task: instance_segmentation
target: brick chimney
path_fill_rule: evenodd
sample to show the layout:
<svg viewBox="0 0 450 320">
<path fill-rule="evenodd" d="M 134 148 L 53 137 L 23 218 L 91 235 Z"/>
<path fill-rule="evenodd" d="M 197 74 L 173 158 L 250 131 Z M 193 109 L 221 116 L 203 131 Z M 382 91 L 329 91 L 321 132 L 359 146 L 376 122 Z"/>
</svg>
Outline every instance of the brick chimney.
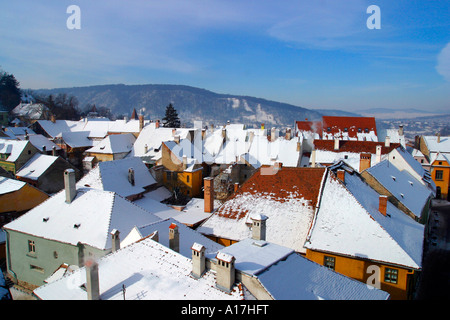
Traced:
<svg viewBox="0 0 450 320">
<path fill-rule="evenodd" d="M 159 128 L 160 126 L 160 120 L 156 120 L 155 124 L 155 128 Z"/>
<path fill-rule="evenodd" d="M 113 229 L 110 234 L 111 234 L 112 252 L 114 252 L 120 249 L 120 236 L 119 238 L 120 233 L 117 229 Z"/>
<path fill-rule="evenodd" d="M 192 275 L 196 278 L 200 278 L 204 272 L 206 268 L 205 248 L 202 244 L 194 243 L 191 248 L 192 252 Z"/>
<path fill-rule="evenodd" d="M 386 216 L 387 212 L 387 203 L 388 197 L 383 195 L 380 195 L 379 198 L 379 209 L 380 213 Z"/>
<path fill-rule="evenodd" d="M 75 171 L 72 169 L 66 169 L 64 172 L 64 183 L 65 187 L 66 203 L 71 203 L 75 197 L 76 195 L 76 186 Z"/>
<path fill-rule="evenodd" d="M 177 252 L 179 252 L 179 232 L 178 227 L 176 224 L 172 223 L 169 227 L 169 248 Z"/>
<path fill-rule="evenodd" d="M 204 211 L 208 213 L 212 213 L 214 210 L 214 178 L 210 177 L 206 177 L 205 179 L 204 177 Z"/>
<path fill-rule="evenodd" d="M 176 130 L 174 127 L 172 130 L 172 136 L 175 137 L 176 135 Z"/>
<path fill-rule="evenodd" d="M 337 173 L 337 178 L 343 182 L 344 184 L 345 182 L 345 170 L 337 170 L 336 175 Z"/>
<path fill-rule="evenodd" d="M 239 188 L 239 183 L 237 182 L 235 183 L 234 184 L 234 192 L 237 192 Z"/>
<path fill-rule="evenodd" d="M 86 274 L 86 288 L 88 299 L 89 300 L 100 300 L 99 278 L 98 265 L 96 261 L 92 260 L 88 260 L 85 264 Z"/>
<path fill-rule="evenodd" d="M 334 150 L 339 150 L 339 138 L 335 137 L 334 140 Z"/>
<path fill-rule="evenodd" d="M 129 183 L 133 186 L 135 185 L 135 172 L 133 168 L 129 168 L 128 171 L 128 179 Z"/>
<path fill-rule="evenodd" d="M 216 285 L 218 288 L 227 292 L 230 292 L 232 288 L 235 281 L 235 260 L 234 256 L 223 252 L 218 252 L 216 256 L 217 261 L 216 270 Z"/>
<path fill-rule="evenodd" d="M 268 218 L 267 216 L 259 214 L 257 214 L 250 217 L 252 221 L 252 239 L 257 240 L 261 240 L 265 241 L 266 239 L 266 222 Z"/>
</svg>

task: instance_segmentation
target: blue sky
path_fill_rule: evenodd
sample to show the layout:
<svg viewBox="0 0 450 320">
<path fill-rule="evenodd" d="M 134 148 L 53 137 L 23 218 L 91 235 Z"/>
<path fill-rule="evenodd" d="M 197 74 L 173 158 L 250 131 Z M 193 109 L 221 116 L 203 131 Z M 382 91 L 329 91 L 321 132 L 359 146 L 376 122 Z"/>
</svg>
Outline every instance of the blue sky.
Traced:
<svg viewBox="0 0 450 320">
<path fill-rule="evenodd" d="M 207 89 L 215 92 L 254 96 L 289 103 L 308 108 L 354 110 L 378 107 L 383 108 L 423 108 L 429 110 L 450 110 L 450 1 L 386 0 L 316 0 L 312 1 L 218 0 L 66 1 L 0 1 L 0 68 L 15 75 L 23 88 L 50 88 L 120 83 L 129 84 L 161 83 L 190 85 Z M 65 24 L 70 15 L 66 13 L 67 7 L 72 4 L 80 6 L 81 30 L 69 30 Z M 370 15 L 366 11 L 370 5 L 378 5 L 381 13 L 381 29 L 368 30 L 366 22 Z"/>
</svg>

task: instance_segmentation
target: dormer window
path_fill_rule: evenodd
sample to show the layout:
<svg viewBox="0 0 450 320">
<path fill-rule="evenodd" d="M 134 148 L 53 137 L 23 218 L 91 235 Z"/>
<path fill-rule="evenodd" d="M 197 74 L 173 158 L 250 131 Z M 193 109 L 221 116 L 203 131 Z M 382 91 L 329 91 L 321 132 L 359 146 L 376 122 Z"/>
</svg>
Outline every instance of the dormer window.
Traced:
<svg viewBox="0 0 450 320">
<path fill-rule="evenodd" d="M 73 228 L 74 227 L 76 229 L 77 229 L 82 225 L 78 223 L 79 224 L 74 224 Z"/>
<path fill-rule="evenodd" d="M 348 132 L 348 128 L 346 128 L 348 127 L 344 128 L 344 132 Z"/>
</svg>

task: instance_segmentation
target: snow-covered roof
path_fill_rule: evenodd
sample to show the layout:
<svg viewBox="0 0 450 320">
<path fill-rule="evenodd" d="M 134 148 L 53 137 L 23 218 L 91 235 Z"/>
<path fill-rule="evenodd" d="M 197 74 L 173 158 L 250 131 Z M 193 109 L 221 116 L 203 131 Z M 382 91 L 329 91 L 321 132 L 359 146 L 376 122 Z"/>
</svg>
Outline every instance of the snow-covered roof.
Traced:
<svg viewBox="0 0 450 320">
<path fill-rule="evenodd" d="M 436 152 L 446 153 L 450 153 L 450 136 L 442 136 L 439 138 L 441 142 L 438 142 L 438 137 L 436 136 L 423 136 L 423 138 L 429 151 L 432 153 L 438 153 Z"/>
<path fill-rule="evenodd" d="M 39 154 L 41 153 L 37 153 L 28 161 L 27 161 L 25 165 L 21 167 L 21 168 L 17 173 L 16 171 L 16 176 L 33 180 L 38 180 L 55 162 L 58 158 L 58 156 L 54 156 Z"/>
<path fill-rule="evenodd" d="M 6 127 L 5 130 L 7 134 L 10 133 L 12 133 L 13 137 L 22 136 L 27 135 L 25 134 L 32 135 L 36 133 L 30 128 L 26 127 Z"/>
<path fill-rule="evenodd" d="M 146 126 L 143 129 L 140 133 L 134 144 L 131 152 L 129 156 L 147 157 L 153 160 L 157 160 L 161 158 L 162 154 L 161 149 L 162 142 L 167 141 L 173 141 L 175 136 L 179 134 L 180 140 L 186 139 L 192 129 L 183 129 L 177 128 L 173 133 L 173 128 L 168 128 L 162 127 L 156 128 L 155 123 L 151 123 Z M 147 152 L 144 151 L 147 147 Z"/>
<path fill-rule="evenodd" d="M 379 142 L 385 141 L 386 137 L 389 137 L 391 143 L 400 143 L 403 148 L 406 148 L 406 142 L 404 134 L 400 135 L 399 129 L 382 129 L 378 130 L 378 141 L 381 141 Z"/>
<path fill-rule="evenodd" d="M 110 135 L 105 138 L 99 142 L 93 147 L 85 151 L 91 153 L 111 154 L 126 153 L 130 152 L 136 139 L 134 135 L 130 133 L 124 134 L 116 134 Z"/>
<path fill-rule="evenodd" d="M 90 139 L 89 138 L 91 132 L 87 131 L 78 131 L 74 132 L 63 132 L 57 137 L 61 137 L 68 146 L 72 148 L 76 148 L 91 147 L 95 145 L 97 143 Z"/>
<path fill-rule="evenodd" d="M 4 177 L 0 176 L 0 195 L 2 195 L 13 192 L 19 190 L 26 185 L 26 183 L 22 181 L 17 180 Z"/>
<path fill-rule="evenodd" d="M 429 199 L 433 194 L 432 190 L 428 188 L 406 171 L 399 171 L 396 166 L 392 165 L 389 161 L 385 160 L 376 165 L 369 168 L 366 171 L 371 175 L 391 193 L 396 199 L 407 207 L 417 218 L 421 218 L 421 214 Z"/>
<path fill-rule="evenodd" d="M 7 139 L 0 138 L 0 154 L 9 154 L 8 158 L 5 160 L 9 162 L 14 162 L 17 160 L 24 150 L 29 142 L 30 141 L 23 141 Z"/>
<path fill-rule="evenodd" d="M 150 239 L 145 239 L 105 256 L 98 260 L 100 300 L 123 300 L 123 286 L 125 286 L 125 294 L 126 300 L 172 300 L 176 299 L 183 300 L 187 299 L 192 300 L 229 300 L 242 299 L 243 292 L 235 285 L 229 294 L 217 288 L 215 284 L 215 272 L 208 270 L 198 279 L 191 276 L 192 264 L 190 259 Z M 81 268 L 69 275 L 46 285 L 40 287 L 34 290 L 35 295 L 44 300 L 87 300 L 87 293 L 81 286 L 86 283 L 86 273 L 85 268 Z"/>
<path fill-rule="evenodd" d="M 223 248 L 223 246 L 209 239 L 198 232 L 171 218 L 170 218 L 142 226 L 137 226 L 127 235 L 121 235 L 121 247 L 123 247 L 140 240 L 158 231 L 158 242 L 169 248 L 169 226 L 175 223 L 178 227 L 179 237 L 179 253 L 186 257 L 190 258 L 192 256 L 192 252 L 191 248 L 193 243 L 201 243 L 205 248 L 205 255 L 212 255 Z"/>
<path fill-rule="evenodd" d="M 301 156 L 300 151 L 297 151 L 297 143 L 302 141 L 302 138 L 294 138 L 290 140 L 287 140 L 281 137 L 278 138 L 274 141 L 269 141 L 266 136 L 254 136 L 254 137 L 248 152 L 244 157 L 245 160 L 256 168 L 258 168 L 263 165 L 272 165 L 276 162 L 280 162 L 287 167 L 297 167 L 300 156 Z"/>
<path fill-rule="evenodd" d="M 77 186 L 81 188 L 91 188 L 95 189 L 115 192 L 121 196 L 126 197 L 144 192 L 146 187 L 156 184 L 156 181 L 140 158 L 136 157 L 131 157 L 112 161 L 99 162 L 96 167 L 91 170 L 88 174 L 78 181 Z M 128 179 L 128 172 L 131 167 L 134 171 L 134 185 L 131 184 Z"/>
<path fill-rule="evenodd" d="M 113 192 L 88 189 L 77 189 L 77 195 L 70 204 L 65 202 L 65 189 L 56 194 L 17 219 L 7 224 L 3 228 L 77 246 L 79 242 L 103 250 L 111 248 L 110 231 L 115 228 L 124 234 L 128 234 L 134 226 L 159 221 L 160 219 L 147 211 L 137 206 Z"/>
<path fill-rule="evenodd" d="M 354 280 L 307 259 L 298 254 L 294 253 L 289 255 L 286 259 L 274 264 L 257 276 L 258 280 L 275 300 L 388 300 L 390 295 L 387 292 L 368 286 L 360 281 Z"/>
<path fill-rule="evenodd" d="M 364 182 L 356 172 L 351 173 L 345 172 L 345 186 L 329 174 L 323 189 L 320 206 L 306 243 L 305 248 L 388 263 L 416 269 L 421 269 L 424 226 L 410 218 L 388 201 L 387 206 L 387 215 L 385 216 L 379 212 L 379 194 Z"/>
<path fill-rule="evenodd" d="M 283 245 L 300 252 L 305 252 L 303 245 L 313 218 L 319 196 L 322 181 L 325 175 L 325 168 L 283 168 L 274 174 L 269 175 L 265 174 L 265 167 L 261 167 L 226 202 L 216 210 L 212 216 L 198 227 L 198 231 L 206 235 L 210 235 L 239 241 L 251 237 L 251 221 L 250 217 L 254 214 L 262 214 L 268 217 L 266 228 L 266 239 L 276 244 Z"/>
<path fill-rule="evenodd" d="M 112 123 L 109 127 L 108 132 L 115 133 L 136 133 L 140 132 L 140 128 L 139 121 L 138 119 L 130 119 L 128 120 L 122 119 L 112 122 Z M 144 126 L 150 123 L 150 121 L 148 120 L 144 120 Z"/>
<path fill-rule="evenodd" d="M 81 131 L 80 129 L 80 125 L 81 125 L 80 121 L 62 120 L 55 120 L 55 122 L 53 122 L 49 120 L 38 120 L 37 122 L 48 135 L 53 138 L 64 132 L 77 131 Z"/>
<path fill-rule="evenodd" d="M 32 145 L 42 152 L 43 151 L 43 147 L 44 145 L 47 152 L 52 151 L 53 147 L 57 150 L 61 150 L 61 147 L 57 145 L 44 136 L 40 134 L 30 134 L 29 136 L 28 134 L 28 139 Z M 25 136 L 23 136 L 19 138 L 23 139 L 21 140 L 25 140 Z"/>
<path fill-rule="evenodd" d="M 49 110 L 44 104 L 38 103 L 21 103 L 15 107 L 11 112 L 11 114 L 17 116 L 24 117 L 35 120 L 40 119 L 44 114 L 49 112 Z"/>
</svg>

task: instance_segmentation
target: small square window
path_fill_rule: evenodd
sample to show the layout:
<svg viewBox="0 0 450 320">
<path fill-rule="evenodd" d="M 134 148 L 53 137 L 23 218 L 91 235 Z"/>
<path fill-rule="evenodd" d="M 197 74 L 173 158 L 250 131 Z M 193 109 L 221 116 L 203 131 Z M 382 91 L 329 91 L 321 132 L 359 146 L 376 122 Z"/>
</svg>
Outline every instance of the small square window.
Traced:
<svg viewBox="0 0 450 320">
<path fill-rule="evenodd" d="M 396 269 L 386 268 L 385 270 L 384 281 L 388 283 L 390 283 L 397 284 L 398 280 L 398 270 Z"/>
<path fill-rule="evenodd" d="M 35 242 L 31 240 L 28 240 L 28 252 L 31 253 L 35 253 L 36 251 L 36 249 Z"/>
<path fill-rule="evenodd" d="M 328 256 L 324 256 L 324 266 L 332 270 L 335 270 L 335 258 L 333 257 Z"/>
</svg>

